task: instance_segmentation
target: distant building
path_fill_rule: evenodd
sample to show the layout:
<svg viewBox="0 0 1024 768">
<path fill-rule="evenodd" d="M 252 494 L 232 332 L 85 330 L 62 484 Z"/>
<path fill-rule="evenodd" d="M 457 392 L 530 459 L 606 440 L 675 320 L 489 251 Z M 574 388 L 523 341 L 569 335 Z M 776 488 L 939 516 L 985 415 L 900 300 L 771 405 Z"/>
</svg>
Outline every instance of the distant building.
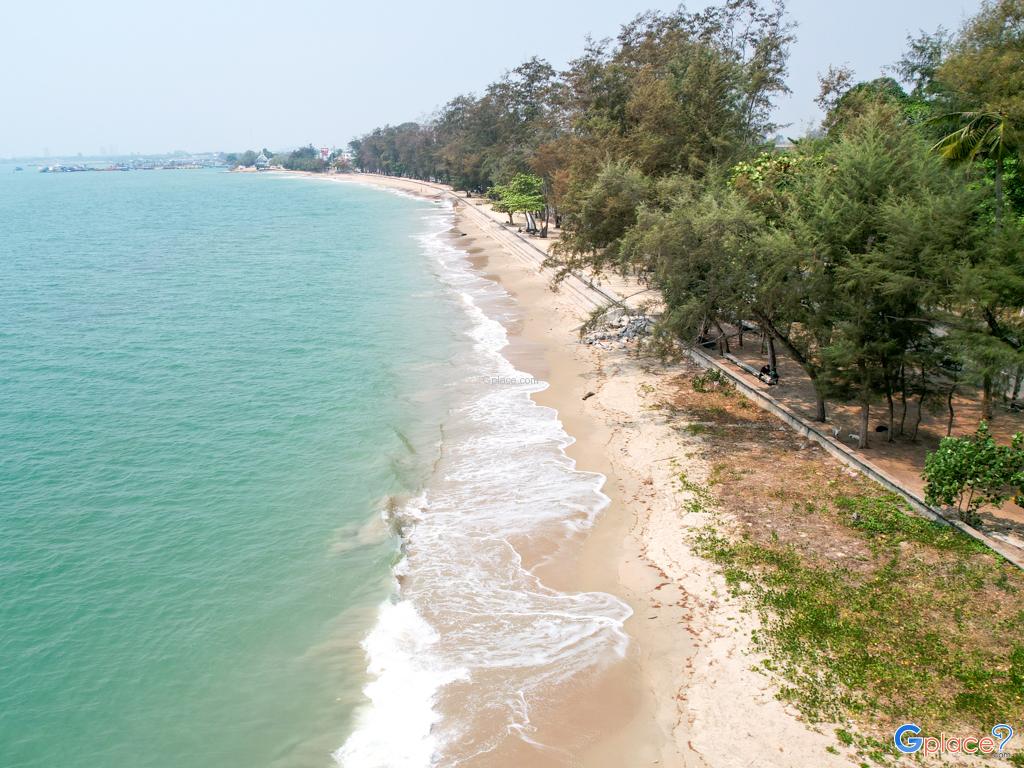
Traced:
<svg viewBox="0 0 1024 768">
<path fill-rule="evenodd" d="M 773 141 L 773 147 L 776 152 L 787 152 L 793 150 L 795 147 L 795 143 L 781 134 L 778 134 Z"/>
<path fill-rule="evenodd" d="M 268 157 L 261 151 L 261 152 L 254 161 L 254 165 L 257 170 L 267 170 L 270 166 L 270 161 Z"/>
</svg>

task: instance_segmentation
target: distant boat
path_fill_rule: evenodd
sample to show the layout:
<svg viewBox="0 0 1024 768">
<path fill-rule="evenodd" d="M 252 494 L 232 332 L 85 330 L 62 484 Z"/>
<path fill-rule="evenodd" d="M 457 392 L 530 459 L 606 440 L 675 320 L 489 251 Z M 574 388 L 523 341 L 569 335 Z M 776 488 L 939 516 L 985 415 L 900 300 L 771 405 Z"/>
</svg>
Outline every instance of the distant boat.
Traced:
<svg viewBox="0 0 1024 768">
<path fill-rule="evenodd" d="M 17 166 L 14 168 L 14 172 L 24 171 L 23 167 L 19 166 Z"/>
</svg>

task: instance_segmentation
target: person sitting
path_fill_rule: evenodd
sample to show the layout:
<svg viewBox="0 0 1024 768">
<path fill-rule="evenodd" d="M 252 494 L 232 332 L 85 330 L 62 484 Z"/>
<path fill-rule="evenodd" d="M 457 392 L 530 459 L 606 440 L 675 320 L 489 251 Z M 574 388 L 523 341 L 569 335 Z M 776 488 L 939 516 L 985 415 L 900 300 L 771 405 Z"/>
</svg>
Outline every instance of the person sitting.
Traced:
<svg viewBox="0 0 1024 768">
<path fill-rule="evenodd" d="M 777 385 L 779 380 L 778 372 L 766 363 L 760 370 L 758 374 L 758 378 L 769 385 Z"/>
</svg>

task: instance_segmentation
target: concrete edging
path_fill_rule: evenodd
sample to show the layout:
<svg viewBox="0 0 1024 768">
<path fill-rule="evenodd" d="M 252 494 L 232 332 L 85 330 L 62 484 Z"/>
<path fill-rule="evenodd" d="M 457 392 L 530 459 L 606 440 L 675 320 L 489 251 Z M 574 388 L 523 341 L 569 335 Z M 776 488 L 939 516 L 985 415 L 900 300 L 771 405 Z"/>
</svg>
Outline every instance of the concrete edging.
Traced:
<svg viewBox="0 0 1024 768">
<path fill-rule="evenodd" d="M 1024 553 L 973 528 L 958 520 L 950 520 L 928 504 L 916 494 L 901 485 L 883 470 L 856 455 L 851 449 L 820 431 L 800 416 L 771 396 L 750 385 L 722 363 L 699 349 L 682 347 L 683 351 L 702 368 L 714 368 L 730 379 L 742 394 L 761 408 L 774 415 L 799 434 L 813 440 L 832 456 L 844 464 L 858 471 L 884 488 L 904 499 L 917 515 L 955 528 L 984 545 L 1014 565 L 1024 570 Z M 454 190 L 439 184 L 411 179 L 405 179 L 446 194 L 498 229 L 519 242 L 507 244 L 529 248 L 527 253 L 519 252 L 542 269 L 545 253 L 519 233 L 508 229 L 481 210 L 476 204 L 458 196 Z M 623 301 L 612 292 L 597 288 L 589 281 L 574 273 L 570 273 L 577 283 L 571 287 L 596 307 L 608 302 L 621 305 Z M 596 293 L 599 298 L 587 296 L 587 292 Z"/>
<path fill-rule="evenodd" d="M 886 489 L 902 497 L 917 515 L 951 526 L 983 544 L 1019 568 L 1024 569 L 1024 556 L 1013 548 L 967 525 L 961 521 L 948 519 L 928 504 L 916 494 L 901 485 L 884 471 L 860 457 L 851 449 L 822 432 L 774 398 L 754 387 L 739 377 L 723 363 L 699 349 L 685 348 L 686 354 L 703 368 L 714 368 L 729 378 L 743 395 L 760 407 L 777 417 L 799 434 L 813 440 L 832 456 L 848 466 L 860 472 Z"/>
</svg>

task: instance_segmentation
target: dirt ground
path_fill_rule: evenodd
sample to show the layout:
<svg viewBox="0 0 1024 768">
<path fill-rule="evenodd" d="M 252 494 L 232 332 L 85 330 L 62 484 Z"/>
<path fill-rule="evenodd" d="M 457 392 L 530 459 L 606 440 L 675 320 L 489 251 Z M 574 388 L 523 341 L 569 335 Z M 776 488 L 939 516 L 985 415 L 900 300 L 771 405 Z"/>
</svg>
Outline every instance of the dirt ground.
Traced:
<svg viewBox="0 0 1024 768">
<path fill-rule="evenodd" d="M 803 438 L 728 386 L 693 384 L 704 373 L 694 365 L 685 365 L 672 382 L 674 395 L 664 406 L 673 414 L 678 431 L 701 437 L 701 454 L 713 467 L 706 484 L 717 505 L 727 512 L 732 542 L 749 541 L 779 553 L 795 551 L 804 567 L 835 575 L 853 594 L 867 584 L 889 584 L 876 594 L 885 595 L 875 606 L 878 632 L 869 643 L 868 652 L 903 659 L 902 664 L 915 665 L 914 647 L 948 645 L 949 659 L 965 647 L 996 660 L 1005 655 L 1010 637 L 1002 629 L 1024 616 L 1021 599 L 1024 575 L 964 538 L 964 546 L 936 547 L 926 541 L 896 536 L 890 540 L 859 527 L 843 499 L 876 498 L 882 493 L 874 483 L 829 456 L 815 442 Z M 957 725 L 956 695 L 974 694 L 974 689 L 945 662 L 935 662 L 925 653 L 933 687 L 915 683 L 900 689 L 895 686 L 887 704 L 852 715 L 861 732 L 875 736 L 880 742 L 890 739 L 896 711 L 935 718 L 934 724 L 971 731 L 966 720 Z M 962 599 L 984 611 L 985 621 L 958 616 L 957 606 Z M 901 596 L 890 606 L 886 589 Z"/>
<path fill-rule="evenodd" d="M 872 432 L 868 451 L 857 451 L 923 499 L 924 482 L 921 476 L 926 456 L 937 448 L 940 441 L 946 434 L 948 412 L 944 395 L 936 394 L 926 399 L 916 440 L 909 437 L 918 416 L 917 399 L 908 402 L 905 418 L 900 404 L 896 403 L 896 422 L 903 421 L 905 435 L 895 435 L 893 442 L 887 442 L 888 434 Z M 800 367 L 777 345 L 779 385 L 769 387 L 734 365 L 735 373 L 754 386 L 764 390 L 795 412 L 810 419 L 814 416 L 814 392 L 809 379 Z M 982 509 L 981 514 L 983 531 L 1024 550 L 1024 509 L 1008 501 L 999 509 Z M 838 440 L 856 451 L 856 434 L 859 430 L 859 405 L 829 401 L 827 427 Z M 974 434 L 980 419 L 980 393 L 965 385 L 953 400 L 954 416 L 952 434 L 958 436 Z M 634 307 L 652 303 L 651 311 L 658 311 L 657 293 L 636 285 L 636 281 L 611 274 L 594 277 L 595 284 L 628 298 L 627 303 Z M 1014 412 L 997 403 L 989 426 L 994 437 L 1001 443 L 1008 443 L 1015 432 L 1024 431 L 1024 413 Z M 766 363 L 767 356 L 758 333 L 748 333 L 742 348 L 732 339 L 730 353 L 757 369 Z M 472 198 L 490 217 L 514 230 L 523 230 L 526 219 L 520 214 L 515 215 L 515 224 L 507 225 L 507 215 L 493 211 L 484 198 Z M 872 405 L 870 424 L 872 430 L 888 421 L 886 404 L 880 400 Z M 559 239 L 560 231 L 552 225 L 548 238 L 531 237 L 530 242 L 545 253 Z"/>
<path fill-rule="evenodd" d="M 937 394 L 926 400 L 916 441 L 909 436 L 918 417 L 917 399 L 908 402 L 903 436 L 898 433 L 903 409 L 898 401 L 895 410 L 896 433 L 890 443 L 886 432 L 875 432 L 876 427 L 888 425 L 887 405 L 881 399 L 871 407 L 869 448 L 857 452 L 895 478 L 906 487 L 924 497 L 923 469 L 926 456 L 937 448 L 946 433 L 948 414 L 945 398 Z M 752 385 L 766 392 L 797 413 L 812 420 L 815 412 L 814 390 L 809 379 L 800 367 L 777 346 L 779 384 L 770 387 L 731 363 L 735 373 Z M 982 509 L 983 530 L 1024 549 L 1024 509 L 1008 501 L 1001 509 Z M 830 401 L 827 405 L 828 424 L 824 426 L 830 430 L 835 438 L 855 451 L 860 420 L 859 405 Z M 980 420 L 980 393 L 964 386 L 964 392 L 953 398 L 954 418 L 952 434 L 958 436 L 974 434 Z M 1009 443 L 1014 433 L 1024 430 L 1024 414 L 1010 410 L 997 402 L 989 428 L 1000 443 Z M 730 354 L 758 369 L 767 362 L 767 355 L 763 352 L 759 334 L 747 334 L 743 348 L 732 341 Z"/>
</svg>

